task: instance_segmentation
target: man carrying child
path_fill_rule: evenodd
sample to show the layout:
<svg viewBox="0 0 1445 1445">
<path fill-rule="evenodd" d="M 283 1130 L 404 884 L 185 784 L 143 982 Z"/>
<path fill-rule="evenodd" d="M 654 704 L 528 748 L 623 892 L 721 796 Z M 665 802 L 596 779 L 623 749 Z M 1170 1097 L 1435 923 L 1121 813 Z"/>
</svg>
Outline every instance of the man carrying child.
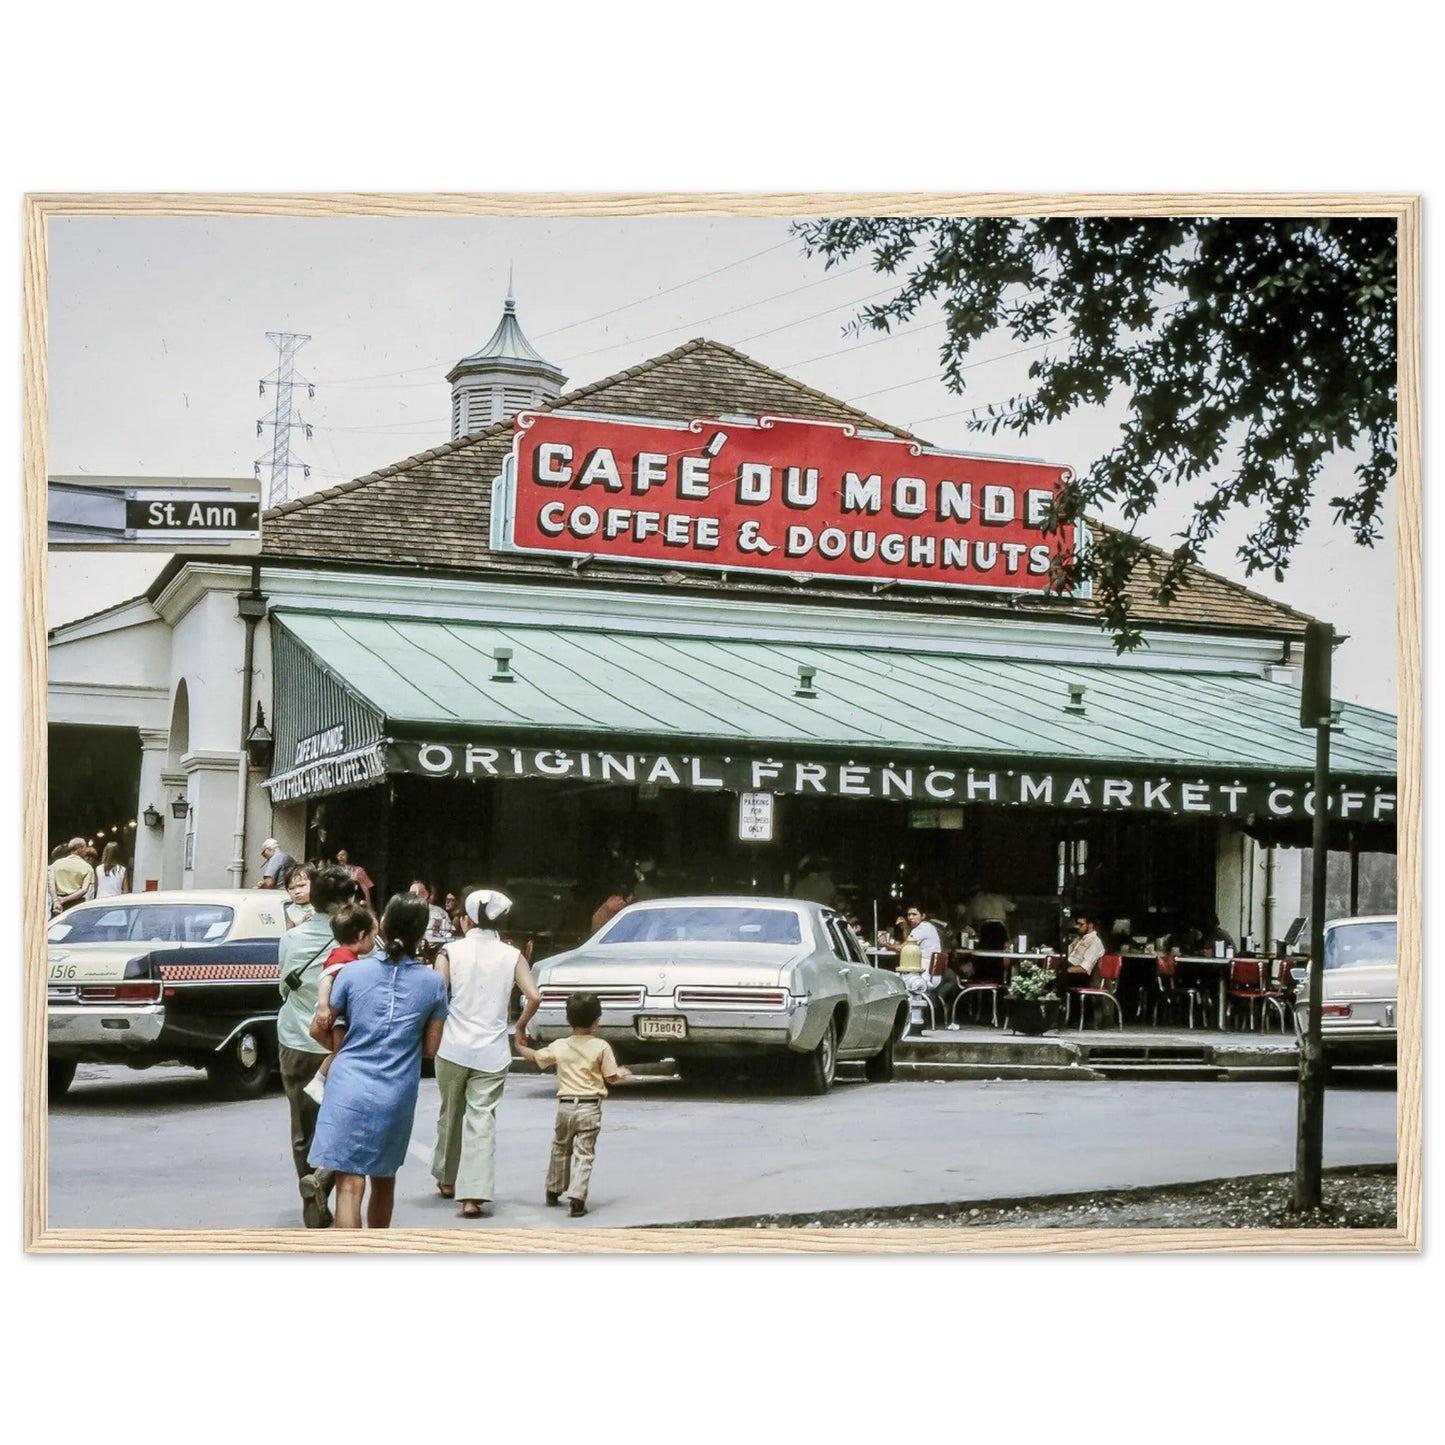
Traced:
<svg viewBox="0 0 1445 1445">
<path fill-rule="evenodd" d="M 336 946 L 331 929 L 331 913 L 358 898 L 359 889 L 343 868 L 329 867 L 321 870 L 312 881 L 310 900 L 314 916 L 287 930 L 278 945 L 281 1003 L 277 1018 L 278 1065 L 289 1106 L 290 1142 L 303 1204 L 302 1219 L 307 1228 L 327 1227 L 332 1218 L 325 1198 L 331 1186 L 330 1173 L 312 1174 L 309 1159 L 319 1106 L 305 1090 L 329 1054 L 329 1045 L 317 1042 L 310 1033 L 324 961 Z M 312 1179 L 319 1180 L 319 1195 L 310 1183 Z M 302 1180 L 308 1181 L 307 1190 L 301 1191 Z"/>
</svg>

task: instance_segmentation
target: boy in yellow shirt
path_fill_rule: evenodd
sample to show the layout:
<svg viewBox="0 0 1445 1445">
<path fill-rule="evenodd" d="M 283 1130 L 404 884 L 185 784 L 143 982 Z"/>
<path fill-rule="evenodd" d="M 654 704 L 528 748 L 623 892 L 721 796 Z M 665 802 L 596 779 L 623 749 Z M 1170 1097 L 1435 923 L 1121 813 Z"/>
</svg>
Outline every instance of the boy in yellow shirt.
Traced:
<svg viewBox="0 0 1445 1445">
<path fill-rule="evenodd" d="M 516 1040 L 519 1053 L 542 1069 L 555 1065 L 558 1077 L 558 1109 L 545 1190 L 546 1204 L 557 1207 L 564 1192 L 568 1193 L 572 1218 L 587 1214 L 586 1201 L 602 1114 L 601 1103 L 610 1085 L 633 1078 L 632 1072 L 618 1065 L 610 1045 L 592 1035 L 603 1010 L 595 993 L 578 992 L 568 995 L 565 1013 L 573 1032 L 538 1051 L 530 1047 L 522 1023 L 517 1025 Z"/>
</svg>

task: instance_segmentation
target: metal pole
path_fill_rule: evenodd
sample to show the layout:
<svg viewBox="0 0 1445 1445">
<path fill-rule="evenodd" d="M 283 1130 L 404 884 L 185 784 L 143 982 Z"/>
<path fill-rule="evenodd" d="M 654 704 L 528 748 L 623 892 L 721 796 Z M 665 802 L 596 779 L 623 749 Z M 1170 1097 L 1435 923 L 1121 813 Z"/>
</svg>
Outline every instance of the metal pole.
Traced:
<svg viewBox="0 0 1445 1445">
<path fill-rule="evenodd" d="M 1358 835 L 1352 827 L 1349 841 L 1350 864 L 1349 913 L 1352 917 L 1359 915 L 1359 880 L 1360 846 Z"/>
<path fill-rule="evenodd" d="M 1277 940 L 1275 919 L 1277 899 L 1275 894 L 1276 860 L 1274 843 L 1270 842 L 1265 849 L 1265 892 L 1263 929 L 1266 949 L 1269 953 L 1274 954 Z"/>
<path fill-rule="evenodd" d="M 1298 1107 L 1297 1154 L 1292 1207 L 1297 1211 L 1313 1210 L 1320 1206 L 1324 1109 L 1325 1064 L 1321 1039 L 1321 1009 L 1323 989 L 1323 960 L 1329 830 L 1328 821 L 1330 730 L 1328 716 L 1316 723 L 1316 756 L 1312 842 L 1312 878 L 1311 933 L 1307 1027 L 1301 1053 Z"/>
</svg>

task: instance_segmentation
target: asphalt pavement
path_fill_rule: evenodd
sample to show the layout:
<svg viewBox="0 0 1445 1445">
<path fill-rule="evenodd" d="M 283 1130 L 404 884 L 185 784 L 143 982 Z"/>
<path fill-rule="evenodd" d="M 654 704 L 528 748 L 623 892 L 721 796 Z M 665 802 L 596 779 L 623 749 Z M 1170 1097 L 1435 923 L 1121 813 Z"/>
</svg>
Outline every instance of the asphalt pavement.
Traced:
<svg viewBox="0 0 1445 1445">
<path fill-rule="evenodd" d="M 871 1084 L 843 1079 L 822 1099 L 743 1091 L 743 1086 L 701 1088 L 663 1077 L 620 1086 L 606 1105 L 586 1227 L 686 1222 L 767 1213 L 916 1204 L 1133 1187 L 1292 1169 L 1297 1089 L 1284 1083 L 1049 1083 L 1029 1080 Z M 53 1228 L 275 1228 L 300 1222 L 287 1145 L 287 1108 L 281 1093 L 243 1102 L 215 1102 L 192 1070 L 86 1067 L 69 1094 L 50 1106 L 49 1221 Z M 521 1074 L 511 1078 L 498 1115 L 498 1197 L 487 1220 L 469 1222 L 435 1193 L 429 1170 L 438 1101 L 434 1081 L 423 1080 L 410 1155 L 398 1178 L 395 1226 L 568 1228 L 565 1210 L 545 1208 L 542 1197 L 554 1109 L 554 1080 Z M 1370 1084 L 1329 1090 L 1324 1158 L 1327 1165 L 1390 1163 L 1396 1159 L 1394 1090 Z"/>
</svg>

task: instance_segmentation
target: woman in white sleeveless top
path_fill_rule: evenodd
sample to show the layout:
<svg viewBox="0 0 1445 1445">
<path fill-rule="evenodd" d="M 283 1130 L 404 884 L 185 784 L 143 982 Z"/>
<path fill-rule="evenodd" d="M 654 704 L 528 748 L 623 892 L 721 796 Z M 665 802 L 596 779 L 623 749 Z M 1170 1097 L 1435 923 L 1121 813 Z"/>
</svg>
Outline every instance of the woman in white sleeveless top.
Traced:
<svg viewBox="0 0 1445 1445">
<path fill-rule="evenodd" d="M 434 1066 L 441 1102 L 432 1172 L 443 1198 L 460 1198 L 462 1217 L 478 1218 L 495 1193 L 495 1114 L 511 1063 L 511 1031 L 507 1015 L 514 983 L 527 1000 L 520 1022 L 530 1022 L 541 1000 L 528 963 L 518 950 L 502 942 L 494 926 L 510 909 L 511 901 L 495 890 L 473 890 L 466 895 L 462 938 L 448 941 L 435 966 L 449 987 L 450 1007 Z"/>
<path fill-rule="evenodd" d="M 99 865 L 96 871 L 96 898 L 116 897 L 126 891 L 127 871 L 119 856 L 119 843 L 112 841 L 105 845 Z"/>
</svg>

